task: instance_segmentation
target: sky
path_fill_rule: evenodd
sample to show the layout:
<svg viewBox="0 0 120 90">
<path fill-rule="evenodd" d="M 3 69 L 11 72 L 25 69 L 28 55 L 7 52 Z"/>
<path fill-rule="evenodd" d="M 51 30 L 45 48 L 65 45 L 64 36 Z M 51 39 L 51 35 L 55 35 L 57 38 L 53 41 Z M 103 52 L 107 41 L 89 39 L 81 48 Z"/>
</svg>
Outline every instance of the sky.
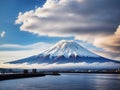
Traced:
<svg viewBox="0 0 120 90">
<path fill-rule="evenodd" d="M 1 0 L 0 3 L 0 63 L 2 63 L 27 57 L 30 56 L 38 54 L 44 50 L 48 48 L 57 42 L 64 39 L 67 40 L 75 40 L 79 41 L 80 44 L 93 52 L 99 55 L 109 58 L 117 60 L 120 60 L 120 6 L 120 0 Z"/>
</svg>

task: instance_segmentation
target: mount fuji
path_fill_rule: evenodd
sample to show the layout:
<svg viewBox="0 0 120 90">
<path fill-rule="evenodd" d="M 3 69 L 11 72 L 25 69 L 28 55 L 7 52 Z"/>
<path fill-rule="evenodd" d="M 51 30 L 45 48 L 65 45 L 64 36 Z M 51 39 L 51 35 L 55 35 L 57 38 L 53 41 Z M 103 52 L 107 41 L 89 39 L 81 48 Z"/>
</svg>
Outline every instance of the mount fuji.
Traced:
<svg viewBox="0 0 120 90">
<path fill-rule="evenodd" d="M 38 64 L 42 63 L 46 63 L 50 64 L 55 63 L 77 63 L 81 62 L 92 63 L 96 62 L 103 63 L 107 62 L 120 63 L 119 61 L 117 61 L 105 58 L 95 54 L 85 48 L 80 45 L 75 41 L 71 40 L 72 41 L 61 40 L 63 41 L 60 41 L 50 48 L 46 50 L 38 55 L 33 56 L 26 58 L 10 62 L 7 63 L 14 64 L 28 63 L 31 64 L 38 63 Z"/>
</svg>

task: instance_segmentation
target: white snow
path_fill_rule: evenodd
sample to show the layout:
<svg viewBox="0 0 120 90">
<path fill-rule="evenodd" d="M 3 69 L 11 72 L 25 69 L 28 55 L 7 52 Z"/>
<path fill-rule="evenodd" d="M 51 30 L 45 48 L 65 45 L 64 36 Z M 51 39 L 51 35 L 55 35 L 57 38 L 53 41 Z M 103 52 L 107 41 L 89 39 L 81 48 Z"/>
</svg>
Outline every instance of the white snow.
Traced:
<svg viewBox="0 0 120 90">
<path fill-rule="evenodd" d="M 99 57 L 99 56 L 93 53 L 79 45 L 78 43 L 73 40 L 68 41 L 64 40 L 62 40 L 57 43 L 52 47 L 42 53 L 41 54 L 45 56 L 48 55 L 50 55 L 50 58 L 55 57 L 63 56 L 67 58 L 68 58 L 72 55 L 76 56 L 89 57 Z"/>
</svg>

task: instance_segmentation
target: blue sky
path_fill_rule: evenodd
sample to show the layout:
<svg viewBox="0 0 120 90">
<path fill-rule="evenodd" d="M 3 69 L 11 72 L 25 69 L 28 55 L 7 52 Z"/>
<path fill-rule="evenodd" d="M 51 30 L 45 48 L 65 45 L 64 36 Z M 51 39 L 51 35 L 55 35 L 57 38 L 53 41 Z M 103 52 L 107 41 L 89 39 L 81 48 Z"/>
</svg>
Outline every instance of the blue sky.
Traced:
<svg viewBox="0 0 120 90">
<path fill-rule="evenodd" d="M 0 3 L 1 1 L 0 6 L 0 22 L 1 20 L 0 25 L 0 32 L 5 31 L 6 33 L 5 32 L 5 36 L 4 38 L 0 38 L 0 44 L 18 44 L 25 45 L 32 44 L 38 42 L 51 42 L 49 43 L 53 42 L 53 43 L 57 41 L 63 39 L 61 38 L 56 38 L 55 36 L 55 38 L 44 36 L 40 36 L 26 32 L 23 31 L 23 32 L 19 30 L 20 25 L 16 25 L 15 22 L 15 21 L 17 17 L 19 12 L 23 12 L 31 10 L 38 6 L 38 7 L 42 7 L 42 6 L 45 2 L 45 0 L 28 0 L 30 1 L 26 0 L 1 0 Z"/>
<path fill-rule="evenodd" d="M 58 41 L 63 39 L 68 40 L 74 39 L 79 41 L 83 46 L 100 55 L 105 57 L 112 58 L 120 61 L 120 14 L 119 10 L 120 6 L 120 1 L 118 0 L 115 1 L 111 0 L 57 0 L 1 0 L 0 3 L 0 61 L 3 62 L 11 60 L 13 60 L 21 58 L 40 53 L 42 50 L 48 48 Z M 25 53 L 27 54 L 20 54 L 22 53 L 26 52 Z M 12 55 L 15 54 L 16 52 L 16 55 Z"/>
<path fill-rule="evenodd" d="M 31 39 L 35 40 L 34 38 L 38 39 L 35 35 L 31 35 L 31 34 L 25 32 L 21 32 L 19 29 L 19 25 L 15 25 L 15 21 L 19 12 L 21 11 L 24 12 L 27 10 L 31 10 L 31 9 L 35 8 L 35 5 L 43 5 L 41 4 L 45 2 L 38 3 L 38 1 L 36 0 L 37 1 L 33 0 L 29 0 L 29 2 L 28 4 L 28 0 L 11 0 L 13 1 L 9 0 L 2 0 L 0 4 L 0 10 L 1 14 L 0 19 L 1 23 L 0 21 L 0 30 L 1 32 L 4 31 L 6 32 L 6 34 L 4 38 L 0 38 L 0 42 L 1 40 L 0 44 L 11 43 L 20 44 L 24 44 L 31 43 L 27 41 L 30 41 L 30 39 L 33 40 Z M 20 36 L 25 36 L 23 37 Z"/>
</svg>

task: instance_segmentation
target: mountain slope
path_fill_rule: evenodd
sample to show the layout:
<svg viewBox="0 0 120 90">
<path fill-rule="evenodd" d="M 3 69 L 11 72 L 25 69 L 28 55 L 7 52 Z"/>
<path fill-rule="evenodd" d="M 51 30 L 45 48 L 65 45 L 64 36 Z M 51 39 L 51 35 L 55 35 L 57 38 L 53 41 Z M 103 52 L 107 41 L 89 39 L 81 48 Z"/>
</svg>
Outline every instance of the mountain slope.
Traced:
<svg viewBox="0 0 120 90">
<path fill-rule="evenodd" d="M 99 62 L 103 63 L 104 62 L 111 62 L 120 63 L 117 61 L 112 60 L 105 58 L 104 58 L 95 54 L 84 48 L 74 41 L 69 41 L 64 40 L 60 41 L 57 43 L 52 47 L 43 52 L 38 55 L 34 56 L 19 60 L 11 62 L 8 63 L 16 64 L 20 63 L 24 63 L 26 62 L 31 64 L 36 63 L 72 63 L 85 62 L 90 63 Z"/>
</svg>

